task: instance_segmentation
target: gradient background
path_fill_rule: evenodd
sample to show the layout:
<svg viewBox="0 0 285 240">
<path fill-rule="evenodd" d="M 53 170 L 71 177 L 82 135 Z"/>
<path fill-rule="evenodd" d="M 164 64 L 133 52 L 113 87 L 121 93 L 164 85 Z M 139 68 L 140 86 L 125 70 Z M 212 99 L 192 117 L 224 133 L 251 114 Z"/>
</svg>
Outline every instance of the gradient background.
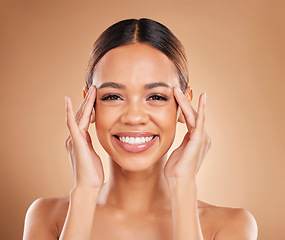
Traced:
<svg viewBox="0 0 285 240">
<path fill-rule="evenodd" d="M 257 221 L 259 229 L 259 239 L 270 240 L 278 240 L 285 239 L 284 221 L 285 213 L 285 195 L 284 191 L 285 175 L 284 151 L 285 119 L 284 78 L 285 34 L 285 1 L 149 1 L 61 1 L 8 1 L 1 1 L 0 15 L 1 19 L 1 84 L 0 93 L 1 105 L 0 146 L 1 206 L 0 239 L 21 239 L 25 213 L 30 204 L 39 197 L 59 196 L 67 194 L 73 185 L 73 180 L 68 158 L 64 148 L 64 141 L 68 133 L 65 121 L 64 96 L 69 95 L 77 109 L 82 99 L 82 91 L 87 60 L 92 44 L 102 31 L 112 24 L 122 19 L 147 17 L 158 21 L 169 27 L 183 43 L 186 49 L 189 62 L 190 82 L 194 92 L 193 102 L 196 109 L 199 94 L 207 91 L 207 110 L 206 129 L 213 141 L 213 145 L 208 154 L 198 176 L 199 199 L 214 205 L 246 208 L 253 214 Z M 174 147 L 178 145 L 182 139 L 185 129 L 183 125 L 179 125 L 178 132 Z M 106 160 L 106 156 L 94 136 L 95 146 L 100 155 Z M 95 135 L 92 125 L 91 132 Z"/>
</svg>

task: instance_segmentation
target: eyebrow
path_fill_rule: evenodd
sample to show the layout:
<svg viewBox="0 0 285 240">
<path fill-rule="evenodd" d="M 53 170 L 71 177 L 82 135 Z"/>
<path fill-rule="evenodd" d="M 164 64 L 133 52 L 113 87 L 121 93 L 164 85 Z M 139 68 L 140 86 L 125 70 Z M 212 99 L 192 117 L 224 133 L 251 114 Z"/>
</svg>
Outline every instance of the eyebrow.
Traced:
<svg viewBox="0 0 285 240">
<path fill-rule="evenodd" d="M 146 89 L 150 89 L 158 87 L 166 87 L 171 89 L 170 85 L 167 84 L 163 82 L 154 82 L 156 83 L 152 83 L 146 84 L 144 88 Z"/>
<path fill-rule="evenodd" d="M 104 83 L 98 87 L 98 90 L 104 88 L 109 87 L 119 89 L 126 89 L 125 85 L 113 82 L 108 82 Z M 144 88 L 147 90 L 158 87 L 166 87 L 171 89 L 171 86 L 163 82 L 156 82 L 154 83 L 150 83 L 145 85 Z"/>
<path fill-rule="evenodd" d="M 125 89 L 126 87 L 124 85 L 113 82 L 107 82 L 105 83 L 104 83 L 98 87 L 98 90 L 103 88 L 110 87 L 120 89 Z"/>
</svg>

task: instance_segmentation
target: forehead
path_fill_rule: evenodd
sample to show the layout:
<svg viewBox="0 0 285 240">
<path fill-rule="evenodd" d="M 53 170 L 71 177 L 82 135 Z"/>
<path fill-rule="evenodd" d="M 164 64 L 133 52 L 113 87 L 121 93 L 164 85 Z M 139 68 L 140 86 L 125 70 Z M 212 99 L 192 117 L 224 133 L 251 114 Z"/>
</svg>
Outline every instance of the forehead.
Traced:
<svg viewBox="0 0 285 240">
<path fill-rule="evenodd" d="M 145 44 L 135 43 L 137 44 L 122 46 L 113 49 L 106 53 L 100 60 L 95 67 L 93 77 L 93 84 L 98 87 L 105 82 L 117 82 L 129 86 L 139 86 L 154 82 L 165 82 L 171 86 L 178 86 L 179 84 L 178 75 L 175 67 L 172 61 L 164 54 L 155 48 Z"/>
</svg>

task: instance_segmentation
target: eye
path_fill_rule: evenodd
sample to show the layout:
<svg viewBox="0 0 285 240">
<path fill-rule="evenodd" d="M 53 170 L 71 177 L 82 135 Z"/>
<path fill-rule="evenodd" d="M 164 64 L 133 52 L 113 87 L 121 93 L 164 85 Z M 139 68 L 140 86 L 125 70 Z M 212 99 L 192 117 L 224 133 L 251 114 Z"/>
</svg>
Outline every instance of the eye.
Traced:
<svg viewBox="0 0 285 240">
<path fill-rule="evenodd" d="M 148 99 L 156 101 L 167 101 L 170 99 L 168 97 L 155 94 L 156 95 L 150 95 L 152 96 L 148 97 Z"/>
<path fill-rule="evenodd" d="M 110 95 L 106 95 L 101 98 L 101 100 L 105 101 L 108 100 L 112 100 L 110 101 L 115 100 L 121 100 L 119 99 L 123 100 L 122 99 L 119 95 L 109 94 Z"/>
</svg>

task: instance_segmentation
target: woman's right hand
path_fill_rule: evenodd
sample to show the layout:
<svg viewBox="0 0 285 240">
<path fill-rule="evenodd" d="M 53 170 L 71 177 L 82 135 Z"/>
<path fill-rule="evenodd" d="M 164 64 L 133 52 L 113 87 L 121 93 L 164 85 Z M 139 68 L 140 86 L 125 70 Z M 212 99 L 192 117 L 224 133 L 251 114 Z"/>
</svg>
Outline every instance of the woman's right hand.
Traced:
<svg viewBox="0 0 285 240">
<path fill-rule="evenodd" d="M 104 175 L 103 166 L 100 158 L 93 148 L 91 138 L 89 132 L 88 133 L 89 124 L 95 120 L 91 119 L 92 115 L 93 108 L 96 97 L 96 91 L 95 86 L 92 85 L 89 90 L 79 108 L 75 117 L 72 104 L 70 97 L 65 97 L 67 124 L 70 133 L 65 142 L 65 145 L 70 158 L 74 176 L 75 180 L 75 184 L 74 188 L 86 188 L 91 190 L 100 191 L 101 188 L 104 182 Z"/>
</svg>

